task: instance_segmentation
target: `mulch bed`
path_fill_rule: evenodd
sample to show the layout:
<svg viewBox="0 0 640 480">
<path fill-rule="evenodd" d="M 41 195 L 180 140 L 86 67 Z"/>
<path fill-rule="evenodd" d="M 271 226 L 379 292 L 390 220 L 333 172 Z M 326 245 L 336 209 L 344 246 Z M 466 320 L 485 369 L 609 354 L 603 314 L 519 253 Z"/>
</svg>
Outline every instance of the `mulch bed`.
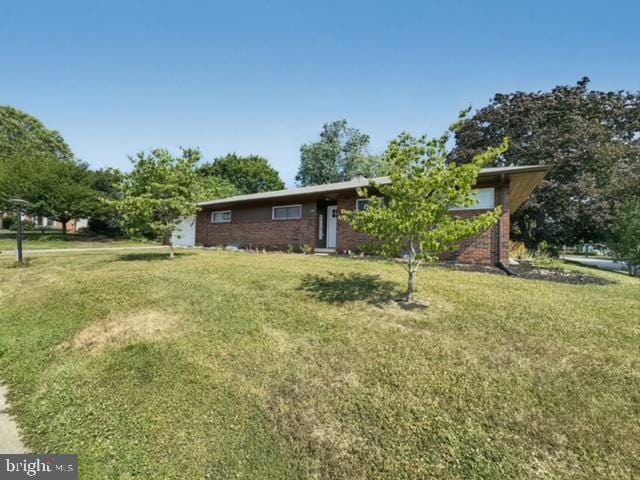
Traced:
<svg viewBox="0 0 640 480">
<path fill-rule="evenodd" d="M 513 265 L 509 268 L 520 278 L 581 285 L 607 285 L 616 283 L 604 278 L 561 269 L 544 267 L 537 267 L 526 263 L 522 263 L 518 265 Z M 506 275 L 504 271 L 496 267 L 480 265 L 449 263 L 451 262 L 442 262 L 435 264 L 441 267 L 464 271 L 472 271 L 502 275 Z"/>
</svg>

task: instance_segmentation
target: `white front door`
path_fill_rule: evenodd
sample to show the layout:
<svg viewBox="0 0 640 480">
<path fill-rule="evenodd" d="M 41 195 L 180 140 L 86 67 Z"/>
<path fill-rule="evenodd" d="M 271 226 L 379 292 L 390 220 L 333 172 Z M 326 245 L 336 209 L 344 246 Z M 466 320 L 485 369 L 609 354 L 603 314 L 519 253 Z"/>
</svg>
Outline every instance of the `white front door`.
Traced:
<svg viewBox="0 0 640 480">
<path fill-rule="evenodd" d="M 337 206 L 327 206 L 327 229 L 326 248 L 336 248 L 337 228 Z"/>
</svg>

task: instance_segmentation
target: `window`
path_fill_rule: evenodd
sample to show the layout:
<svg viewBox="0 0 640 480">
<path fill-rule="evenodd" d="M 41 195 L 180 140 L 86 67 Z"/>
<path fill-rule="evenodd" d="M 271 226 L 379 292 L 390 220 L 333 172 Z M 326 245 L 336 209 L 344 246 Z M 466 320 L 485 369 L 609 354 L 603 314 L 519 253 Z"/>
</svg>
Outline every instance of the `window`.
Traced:
<svg viewBox="0 0 640 480">
<path fill-rule="evenodd" d="M 212 212 L 211 219 L 211 223 L 230 223 L 231 221 L 231 212 L 232 211 L 229 210 L 225 211 L 216 211 Z"/>
<path fill-rule="evenodd" d="M 367 209 L 370 202 L 370 200 L 365 198 L 361 198 L 356 200 L 356 210 L 359 211 L 363 211 Z"/>
<path fill-rule="evenodd" d="M 480 189 L 476 189 L 472 191 L 472 196 L 476 201 L 471 206 L 465 207 L 461 207 L 453 208 L 450 210 L 464 210 L 485 209 L 489 209 L 495 207 L 495 195 L 494 188 L 484 188 Z"/>
<path fill-rule="evenodd" d="M 301 205 L 288 205 L 286 206 L 281 206 L 273 207 L 272 212 L 272 219 L 276 220 L 291 219 L 301 219 Z"/>
</svg>

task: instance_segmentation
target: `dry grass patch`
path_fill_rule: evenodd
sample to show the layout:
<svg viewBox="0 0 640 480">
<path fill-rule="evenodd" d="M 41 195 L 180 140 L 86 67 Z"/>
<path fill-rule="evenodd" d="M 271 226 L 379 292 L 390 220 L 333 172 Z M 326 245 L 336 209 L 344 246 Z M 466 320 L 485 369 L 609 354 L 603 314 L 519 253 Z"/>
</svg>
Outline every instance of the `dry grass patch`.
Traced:
<svg viewBox="0 0 640 480">
<path fill-rule="evenodd" d="M 156 311 L 144 311 L 128 314 L 112 315 L 91 324 L 79 332 L 69 341 L 62 344 L 57 348 L 63 351 L 69 350 L 86 352 L 92 354 L 98 354 L 109 348 L 119 348 L 124 346 L 147 341 L 156 341 L 167 337 L 175 323 L 175 317 L 164 312 Z"/>
</svg>

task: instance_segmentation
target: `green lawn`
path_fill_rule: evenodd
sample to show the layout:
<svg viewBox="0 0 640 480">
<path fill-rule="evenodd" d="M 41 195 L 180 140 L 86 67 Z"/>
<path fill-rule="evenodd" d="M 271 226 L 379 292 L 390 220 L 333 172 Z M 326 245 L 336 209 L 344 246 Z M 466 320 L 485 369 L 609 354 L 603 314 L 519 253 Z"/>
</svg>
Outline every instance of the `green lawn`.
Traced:
<svg viewBox="0 0 640 480">
<path fill-rule="evenodd" d="M 194 251 L 170 261 L 158 253 L 76 255 L 36 257 L 24 268 L 14 268 L 11 259 L 0 259 L 0 376 L 9 386 L 14 409 L 29 447 L 36 452 L 78 453 L 82 479 L 311 478 L 639 478 L 640 472 L 640 281 L 619 275 L 582 269 L 617 282 L 606 286 L 560 284 L 430 267 L 419 273 L 417 298 L 431 303 L 427 310 L 406 311 L 384 301 L 405 284 L 403 270 L 393 263 L 331 257 Z"/>
<path fill-rule="evenodd" d="M 76 234 L 69 234 L 65 236 L 58 232 L 25 232 L 23 244 L 23 249 L 28 250 L 71 248 L 121 247 L 126 246 L 155 245 L 153 243 L 137 240 L 115 240 L 107 238 L 94 238 L 86 235 Z M 16 236 L 15 232 L 6 233 L 4 232 L 0 234 L 0 251 L 16 250 Z"/>
</svg>

